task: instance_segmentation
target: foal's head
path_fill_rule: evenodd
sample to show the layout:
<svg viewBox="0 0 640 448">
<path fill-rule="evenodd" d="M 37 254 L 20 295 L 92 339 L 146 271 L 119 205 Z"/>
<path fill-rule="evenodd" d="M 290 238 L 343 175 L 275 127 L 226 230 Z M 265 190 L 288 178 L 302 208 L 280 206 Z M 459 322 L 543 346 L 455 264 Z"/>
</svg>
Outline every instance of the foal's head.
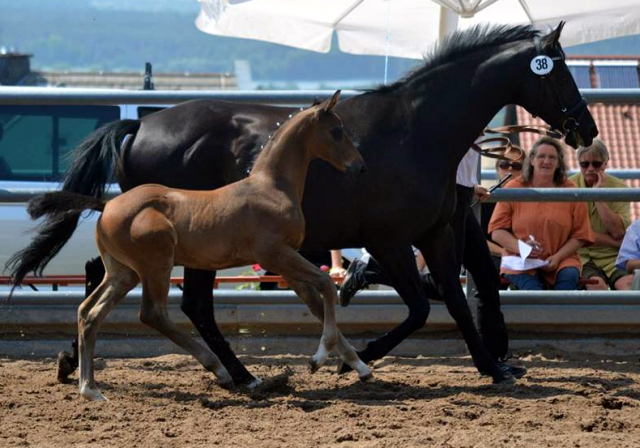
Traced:
<svg viewBox="0 0 640 448">
<path fill-rule="evenodd" d="M 306 128 L 307 132 L 311 132 L 311 143 L 310 156 L 319 158 L 329 163 L 338 170 L 359 173 L 365 170 L 365 164 L 359 152 L 344 129 L 341 119 L 332 111 L 338 100 L 341 92 L 337 90 L 331 98 L 311 108 L 306 112 L 310 114 L 308 118 L 311 125 Z"/>
</svg>

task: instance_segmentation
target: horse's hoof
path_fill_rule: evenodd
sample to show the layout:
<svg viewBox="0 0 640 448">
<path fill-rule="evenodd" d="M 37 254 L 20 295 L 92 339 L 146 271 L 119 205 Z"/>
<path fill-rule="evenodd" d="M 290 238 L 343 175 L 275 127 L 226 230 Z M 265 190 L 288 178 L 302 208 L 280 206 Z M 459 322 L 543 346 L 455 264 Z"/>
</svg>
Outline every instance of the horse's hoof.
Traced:
<svg viewBox="0 0 640 448">
<path fill-rule="evenodd" d="M 253 380 L 246 384 L 246 387 L 251 390 L 253 390 L 263 384 L 263 381 L 259 378 L 254 378 Z"/>
<path fill-rule="evenodd" d="M 57 360 L 57 382 L 64 384 L 70 382 L 69 376 L 75 372 L 77 365 L 74 360 L 71 354 L 65 351 L 61 351 L 63 352 L 59 352 Z"/>
<path fill-rule="evenodd" d="M 233 380 L 228 380 L 230 381 L 220 382 L 219 380 L 218 384 L 220 387 L 226 390 L 232 391 L 235 390 L 235 384 Z"/>
<path fill-rule="evenodd" d="M 318 371 L 320 367 L 320 365 L 313 359 L 312 358 L 309 362 L 310 371 L 312 374 Z"/>
</svg>

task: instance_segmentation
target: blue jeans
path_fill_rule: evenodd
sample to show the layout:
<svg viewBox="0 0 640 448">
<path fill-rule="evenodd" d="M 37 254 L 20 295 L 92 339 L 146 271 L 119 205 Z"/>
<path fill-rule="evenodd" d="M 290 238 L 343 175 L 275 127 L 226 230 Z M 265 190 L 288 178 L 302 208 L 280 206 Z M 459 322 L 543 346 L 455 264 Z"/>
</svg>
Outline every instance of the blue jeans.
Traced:
<svg viewBox="0 0 640 448">
<path fill-rule="evenodd" d="M 540 277 L 536 274 L 533 275 L 525 273 L 520 274 L 506 274 L 504 275 L 506 279 L 520 290 L 544 290 L 546 289 Z M 555 284 L 553 286 L 553 290 L 577 290 L 579 281 L 580 271 L 574 267 L 567 267 L 560 270 L 557 275 Z"/>
</svg>

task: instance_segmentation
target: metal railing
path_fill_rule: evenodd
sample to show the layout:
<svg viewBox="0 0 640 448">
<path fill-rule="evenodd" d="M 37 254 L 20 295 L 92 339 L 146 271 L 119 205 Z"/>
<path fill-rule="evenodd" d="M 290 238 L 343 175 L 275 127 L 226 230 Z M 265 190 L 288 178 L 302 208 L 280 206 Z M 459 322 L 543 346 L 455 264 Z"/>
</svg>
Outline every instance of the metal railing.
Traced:
<svg viewBox="0 0 640 448">
<path fill-rule="evenodd" d="M 194 99 L 217 99 L 241 102 L 256 102 L 273 104 L 306 106 L 318 98 L 323 99 L 331 96 L 335 90 L 275 90 L 253 91 L 204 91 L 200 90 L 164 91 L 157 90 L 151 91 L 135 91 L 112 89 L 91 89 L 32 87 L 0 87 L 0 104 L 25 105 L 97 104 L 109 104 L 113 105 L 130 104 L 173 104 Z M 582 94 L 588 102 L 594 103 L 601 102 L 620 104 L 621 103 L 640 102 L 640 89 L 581 89 Z M 356 90 L 342 90 L 341 99 L 349 98 L 364 92 Z"/>
<path fill-rule="evenodd" d="M 516 202 L 535 202 L 542 201 L 563 202 L 596 201 L 614 202 L 618 201 L 633 202 L 640 201 L 640 188 L 601 188 L 596 189 L 578 188 L 509 188 L 509 189 L 496 189 L 486 201 L 491 202 L 499 202 L 503 201 Z M 44 193 L 57 190 L 57 188 L 23 188 L 17 187 L 13 188 L 0 189 L 0 203 L 23 203 L 36 196 Z M 119 194 L 121 190 L 113 188 L 108 191 L 107 198 L 111 198 Z"/>
</svg>

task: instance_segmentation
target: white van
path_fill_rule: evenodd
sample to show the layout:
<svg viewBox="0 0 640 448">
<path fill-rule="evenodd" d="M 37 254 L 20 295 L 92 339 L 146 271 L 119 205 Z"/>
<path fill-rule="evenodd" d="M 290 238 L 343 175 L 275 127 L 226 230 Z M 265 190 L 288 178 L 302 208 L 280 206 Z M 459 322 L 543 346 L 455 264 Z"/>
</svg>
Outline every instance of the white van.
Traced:
<svg viewBox="0 0 640 448">
<path fill-rule="evenodd" d="M 80 141 L 97 128 L 112 121 L 128 118 L 136 119 L 158 110 L 163 107 L 124 105 L 14 105 L 0 104 L 0 189 L 23 188 L 58 188 L 69 162 L 69 155 Z M 44 271 L 44 275 L 84 274 L 84 265 L 86 261 L 98 255 L 94 239 L 94 225 L 98 215 L 94 214 L 81 221 L 72 238 L 57 256 L 52 260 Z M 25 204 L 0 203 L 0 272 L 4 271 L 5 264 L 13 254 L 27 246 L 31 240 L 31 235 L 28 231 L 37 225 L 27 215 Z"/>
</svg>

